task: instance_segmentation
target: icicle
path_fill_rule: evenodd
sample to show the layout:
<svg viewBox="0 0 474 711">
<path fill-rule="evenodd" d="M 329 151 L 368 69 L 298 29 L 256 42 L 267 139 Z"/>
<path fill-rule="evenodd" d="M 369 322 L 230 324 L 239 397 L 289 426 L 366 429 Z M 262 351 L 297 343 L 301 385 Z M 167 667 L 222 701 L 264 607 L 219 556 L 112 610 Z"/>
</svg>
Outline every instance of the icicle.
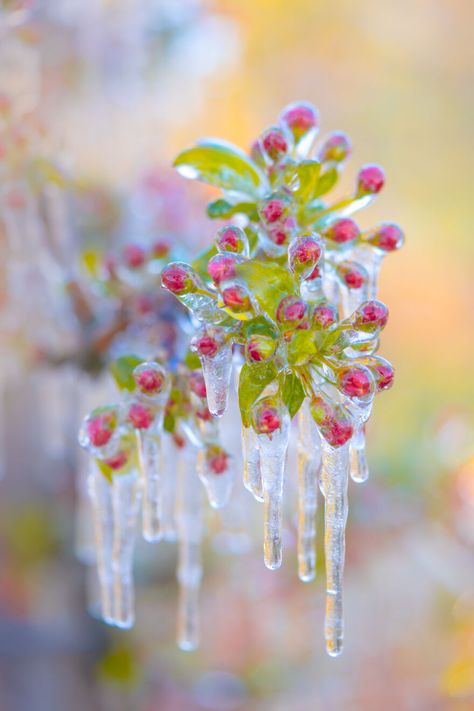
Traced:
<svg viewBox="0 0 474 711">
<path fill-rule="evenodd" d="M 75 542 L 75 553 L 77 558 L 85 565 L 93 565 L 96 560 L 94 538 L 94 529 L 93 514 L 90 495 L 93 485 L 93 481 L 96 476 L 100 475 L 95 458 L 88 453 L 80 451 L 78 474 L 76 481 Z"/>
<path fill-rule="evenodd" d="M 101 615 L 104 621 L 109 624 L 114 624 L 114 586 L 112 564 L 113 534 L 114 523 L 112 497 L 112 486 L 97 468 L 89 481 L 89 491 L 93 507 L 94 521 L 97 571 L 100 590 L 100 603 Z"/>
<path fill-rule="evenodd" d="M 199 449 L 197 457 L 197 469 L 200 479 L 204 485 L 210 505 L 214 509 L 223 508 L 228 502 L 231 494 L 233 483 L 233 471 L 228 459 L 227 453 L 220 447 L 216 445 L 205 450 Z"/>
<path fill-rule="evenodd" d="M 365 267 L 369 276 L 368 282 L 366 299 L 377 299 L 378 283 L 378 278 L 384 255 L 385 254 L 369 245 L 361 245 L 354 251 L 354 258 Z"/>
<path fill-rule="evenodd" d="M 348 505 L 347 492 L 349 468 L 349 443 L 335 449 L 321 437 L 322 453 L 322 486 L 325 499 L 325 547 L 326 569 L 326 609 L 325 628 L 326 648 L 329 656 L 337 656 L 342 652 L 344 632 L 343 617 L 343 575 L 345 551 L 345 529 L 348 512 Z"/>
<path fill-rule="evenodd" d="M 280 567 L 282 560 L 282 499 L 284 476 L 289 436 L 290 422 L 287 414 L 282 420 L 280 429 L 274 431 L 271 435 L 263 434 L 258 435 L 258 440 L 264 500 L 264 563 L 270 569 L 276 569 Z"/>
<path fill-rule="evenodd" d="M 247 428 L 242 425 L 242 438 L 243 474 L 243 481 L 245 486 L 253 495 L 258 502 L 263 502 L 263 493 L 259 451 L 258 444 L 258 439 L 257 435 L 252 427 Z"/>
<path fill-rule="evenodd" d="M 142 509 L 142 531 L 144 539 L 150 542 L 159 541 L 162 537 L 162 464 L 161 441 L 160 435 L 143 430 L 137 430 L 136 435 L 139 460 L 143 498 Z"/>
<path fill-rule="evenodd" d="M 199 590 L 202 576 L 201 553 L 202 519 L 201 508 L 201 489 L 199 479 L 196 472 L 196 450 L 187 444 L 180 454 L 178 462 L 177 507 L 176 515 L 179 545 L 178 550 L 178 564 L 177 575 L 180 588 L 179 597 L 177 640 L 179 647 L 184 650 L 189 651 L 196 649 L 199 644 Z"/>
<path fill-rule="evenodd" d="M 163 539 L 167 541 L 175 541 L 177 536 L 176 523 L 176 490 L 177 468 L 177 448 L 173 440 L 170 436 L 165 434 L 163 443 L 164 447 L 163 457 L 162 484 L 162 519 L 161 523 Z"/>
<path fill-rule="evenodd" d="M 298 540 L 297 544 L 298 558 L 298 574 L 300 579 L 305 582 L 313 580 L 316 573 L 316 520 L 318 479 L 321 462 L 319 434 L 310 413 L 306 400 L 299 412 L 298 424 L 297 460 L 298 464 Z"/>
<path fill-rule="evenodd" d="M 218 324 L 224 321 L 226 316 L 223 312 L 216 307 L 216 299 L 211 296 L 208 296 L 204 294 L 188 293 L 177 297 L 193 314 L 198 320 L 206 324 Z"/>
<path fill-rule="evenodd" d="M 113 509 L 113 538 L 112 565 L 114 585 L 114 624 L 121 628 L 129 628 L 133 626 L 134 620 L 134 595 L 132 573 L 136 526 L 139 506 L 139 489 L 137 472 L 133 470 L 127 474 L 114 474 L 112 487 Z"/>
<path fill-rule="evenodd" d="M 365 433 L 364 426 L 362 423 L 355 431 L 350 444 L 350 471 L 352 480 L 357 483 L 362 483 L 368 480 L 369 472 L 365 451 Z"/>
<path fill-rule="evenodd" d="M 232 344 L 227 342 L 221 345 L 217 353 L 212 357 L 201 355 L 200 356 L 206 387 L 208 407 L 212 415 L 218 417 L 222 416 L 227 407 L 232 367 Z"/>
<path fill-rule="evenodd" d="M 347 318 L 368 298 L 369 282 L 358 289 L 349 289 L 346 287 L 341 285 L 340 289 L 342 309 L 342 317 Z"/>
</svg>

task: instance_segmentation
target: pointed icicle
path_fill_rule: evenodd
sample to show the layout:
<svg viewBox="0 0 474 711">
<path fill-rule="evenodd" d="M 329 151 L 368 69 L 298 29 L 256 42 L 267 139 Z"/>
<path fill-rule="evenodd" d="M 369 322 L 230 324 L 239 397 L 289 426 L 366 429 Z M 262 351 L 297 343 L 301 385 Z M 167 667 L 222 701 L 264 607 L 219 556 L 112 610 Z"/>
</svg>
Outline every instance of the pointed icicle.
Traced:
<svg viewBox="0 0 474 711">
<path fill-rule="evenodd" d="M 133 470 L 124 474 L 115 474 L 113 478 L 112 490 L 113 506 L 113 540 L 112 565 L 114 580 L 114 625 L 124 629 L 132 627 L 134 622 L 134 594 L 132 574 L 136 527 L 139 507 L 139 481 L 137 472 Z"/>
<path fill-rule="evenodd" d="M 114 624 L 114 584 L 112 564 L 113 536 L 114 523 L 112 493 L 112 486 L 97 468 L 89 481 L 89 492 L 92 504 L 94 520 L 97 573 L 100 591 L 100 609 L 102 619 L 108 624 Z"/>
<path fill-rule="evenodd" d="M 93 483 L 95 476 L 100 475 L 95 458 L 87 452 L 80 451 L 78 474 L 76 481 L 75 529 L 75 553 L 78 560 L 86 565 L 93 565 L 96 560 L 96 553 L 94 535 L 94 520 L 90 493 L 93 489 Z"/>
<path fill-rule="evenodd" d="M 298 574 L 301 581 L 306 582 L 313 580 L 316 574 L 316 519 L 318 488 L 318 479 L 321 466 L 320 437 L 310 413 L 307 401 L 304 401 L 298 416 L 298 434 L 297 451 L 298 473 L 298 538 L 297 542 L 298 562 Z"/>
<path fill-rule="evenodd" d="M 290 427 L 290 418 L 287 410 L 276 398 L 268 397 L 259 401 L 253 411 L 254 424 L 259 432 L 258 440 L 264 500 L 264 563 L 270 569 L 276 569 L 281 566 L 282 558 L 282 496 Z"/>
<path fill-rule="evenodd" d="M 232 367 L 232 345 L 229 343 L 224 343 L 219 349 L 217 353 L 213 358 L 200 355 L 206 387 L 208 407 L 212 415 L 218 417 L 223 415 L 227 407 Z"/>
<path fill-rule="evenodd" d="M 228 455 L 223 448 L 218 445 L 211 445 L 204 450 L 200 449 L 197 456 L 197 470 L 201 481 L 205 487 L 210 506 L 215 509 L 222 508 L 229 502 L 233 484 L 233 470 Z"/>
<path fill-rule="evenodd" d="M 178 531 L 178 563 L 177 576 L 179 584 L 179 591 L 177 637 L 178 646 L 184 651 L 191 651 L 199 647 L 199 592 L 202 576 L 201 553 L 202 522 L 201 501 L 201 487 L 196 470 L 196 449 L 188 444 L 181 450 L 178 465 L 177 500 L 177 511 L 176 516 Z"/>
<path fill-rule="evenodd" d="M 163 539 L 167 541 L 175 541 L 177 537 L 176 516 L 176 492 L 177 470 L 178 453 L 177 448 L 171 436 L 165 434 L 163 444 L 165 448 L 163 455 L 162 486 L 162 529 Z"/>
<path fill-rule="evenodd" d="M 260 458 L 257 435 L 251 426 L 247 428 L 242 425 L 242 439 L 243 471 L 243 482 L 247 490 L 251 492 L 257 501 L 263 502 L 263 492 L 260 462 Z"/>
<path fill-rule="evenodd" d="M 144 430 L 137 430 L 136 434 L 143 496 L 142 513 L 142 532 L 144 539 L 150 542 L 155 542 L 162 538 L 162 464 L 161 441 L 160 435 Z"/>
<path fill-rule="evenodd" d="M 343 576 L 345 552 L 345 529 L 348 512 L 348 502 L 347 493 L 349 469 L 349 442 L 337 448 L 332 447 L 327 441 L 321 438 L 322 460 L 322 486 L 325 499 L 325 547 L 326 569 L 326 609 L 325 628 L 326 648 L 329 656 L 338 656 L 343 650 L 344 627 L 343 618 Z"/>
</svg>

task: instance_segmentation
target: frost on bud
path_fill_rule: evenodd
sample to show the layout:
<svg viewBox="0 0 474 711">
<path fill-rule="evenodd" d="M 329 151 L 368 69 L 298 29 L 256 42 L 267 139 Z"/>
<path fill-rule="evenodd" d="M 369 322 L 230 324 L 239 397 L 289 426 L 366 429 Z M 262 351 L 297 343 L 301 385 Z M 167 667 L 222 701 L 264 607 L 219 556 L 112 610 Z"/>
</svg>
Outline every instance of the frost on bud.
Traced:
<svg viewBox="0 0 474 711">
<path fill-rule="evenodd" d="M 384 328 L 388 319 L 388 309 L 382 302 L 375 300 L 370 300 L 361 304 L 351 317 L 353 324 L 357 329 L 371 333 L 373 333 Z"/>
<path fill-rule="evenodd" d="M 312 323 L 315 328 L 320 329 L 326 329 L 338 321 L 338 310 L 334 305 L 328 302 L 323 302 L 316 305 L 313 311 L 312 318 Z"/>
<path fill-rule="evenodd" d="M 384 252 L 391 252 L 400 249 L 404 242 L 404 234 L 401 228 L 396 223 L 383 223 L 365 234 L 363 238 L 365 242 Z"/>
<path fill-rule="evenodd" d="M 357 195 L 360 197 L 366 195 L 370 195 L 377 194 L 383 187 L 385 180 L 384 172 L 380 166 L 373 164 L 368 164 L 363 166 L 359 172 L 357 180 Z"/>
<path fill-rule="evenodd" d="M 249 362 L 261 362 L 269 360 L 275 353 L 278 343 L 275 339 L 268 335 L 254 333 L 248 339 L 245 348 L 246 357 Z"/>
<path fill-rule="evenodd" d="M 290 132 L 293 137 L 294 144 L 297 150 L 300 155 L 306 155 L 309 151 L 317 134 L 319 126 L 319 115 L 317 109 L 309 103 L 305 102 L 294 102 L 284 108 L 280 115 L 280 122 L 285 129 Z"/>
<path fill-rule="evenodd" d="M 281 428 L 287 411 L 281 401 L 274 397 L 265 397 L 260 400 L 253 406 L 252 413 L 252 424 L 257 434 L 265 434 L 270 435 Z"/>
<path fill-rule="evenodd" d="M 270 127 L 263 132 L 260 137 L 259 142 L 260 149 L 264 157 L 269 164 L 276 163 L 284 158 L 288 151 L 288 144 L 287 139 L 283 131 L 278 127 Z"/>
<path fill-rule="evenodd" d="M 138 269 L 142 267 L 146 261 L 146 253 L 143 247 L 137 244 L 129 244 L 124 247 L 122 254 L 125 265 L 130 269 Z"/>
<path fill-rule="evenodd" d="M 276 313 L 276 321 L 282 326 L 286 328 L 296 328 L 304 319 L 306 315 L 306 304 L 301 298 L 289 295 L 283 298 L 278 305 Z"/>
<path fill-rule="evenodd" d="M 218 286 L 223 282 L 225 282 L 235 278 L 236 274 L 236 266 L 238 258 L 230 254 L 219 253 L 215 255 L 209 260 L 207 270 L 215 285 Z"/>
<path fill-rule="evenodd" d="M 302 234 L 295 238 L 290 244 L 288 252 L 288 261 L 291 271 L 295 274 L 304 279 L 310 277 L 319 261 L 321 257 L 323 247 L 321 239 L 316 233 Z"/>
<path fill-rule="evenodd" d="M 191 266 L 182 262 L 172 262 L 163 269 L 161 276 L 161 285 L 175 295 L 179 296 L 195 292 L 198 287 L 198 277 Z"/>
<path fill-rule="evenodd" d="M 344 161 L 349 155 L 352 148 L 350 140 L 347 134 L 343 132 L 333 132 L 325 139 L 318 152 L 318 159 L 322 162 L 331 162 L 338 163 Z"/>
<path fill-rule="evenodd" d="M 327 227 L 323 232 L 324 237 L 339 245 L 345 245 L 349 243 L 353 243 L 360 235 L 360 231 L 355 221 L 350 218 L 342 218 L 337 220 Z"/>
<path fill-rule="evenodd" d="M 340 391 L 344 394 L 351 398 L 364 398 L 372 394 L 375 389 L 375 385 L 374 378 L 369 368 L 362 365 L 348 365 L 341 368 L 337 371 L 337 384 Z"/>
<path fill-rule="evenodd" d="M 99 450 L 109 444 L 117 430 L 118 424 L 118 409 L 111 405 L 110 407 L 98 408 L 91 412 L 84 420 L 79 435 L 79 444 L 86 449 Z"/>
<path fill-rule="evenodd" d="M 166 383 L 166 372 L 162 366 L 155 362 L 146 362 L 137 366 L 133 371 L 133 378 L 140 393 L 149 397 L 156 397 L 163 391 Z"/>
<path fill-rule="evenodd" d="M 354 427 L 352 419 L 347 409 L 340 405 L 334 405 L 321 396 L 315 396 L 312 400 L 310 406 L 311 414 L 318 427 L 321 434 L 332 447 L 339 447 L 345 444 L 352 436 L 354 431 Z"/>
<path fill-rule="evenodd" d="M 368 282 L 368 274 L 366 269 L 361 265 L 355 262 L 343 262 L 337 265 L 336 270 L 339 277 L 348 289 L 359 289 Z"/>
<path fill-rule="evenodd" d="M 249 257 L 249 245 L 247 236 L 243 229 L 239 227 L 231 225 L 226 225 L 218 230 L 215 241 L 218 252 L 240 254 L 245 257 Z"/>
</svg>

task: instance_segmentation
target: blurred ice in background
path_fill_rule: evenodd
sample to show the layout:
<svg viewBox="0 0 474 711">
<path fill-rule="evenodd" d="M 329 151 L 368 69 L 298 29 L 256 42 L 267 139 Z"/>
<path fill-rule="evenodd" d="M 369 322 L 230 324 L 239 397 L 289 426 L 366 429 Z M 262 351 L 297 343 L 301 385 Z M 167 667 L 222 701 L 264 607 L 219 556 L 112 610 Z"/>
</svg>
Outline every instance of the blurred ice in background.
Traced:
<svg viewBox="0 0 474 711">
<path fill-rule="evenodd" d="M 474 574 L 473 299 L 472 184 L 473 59 L 471 34 L 474 12 L 472 3 L 422 0 L 341 0 L 331 3 L 320 0 L 156 0 L 144 3 L 127 0 L 0 0 L 0 97 L 7 97 L 19 155 L 13 174 L 0 163 L 2 202 L 11 208 L 21 191 L 22 165 L 52 158 L 60 174 L 80 176 L 82 189 L 75 232 L 46 239 L 37 224 L 20 224 L 19 239 L 8 242 L 4 216 L 0 228 L 0 282 L 2 457 L 4 478 L 0 485 L 0 711 L 129 711 L 341 711 L 467 711 L 474 708 Z M 149 239 L 156 223 L 164 231 L 188 210 L 193 219 L 179 223 L 187 245 L 206 244 L 215 228 L 202 217 L 205 194 L 169 175 L 173 155 L 201 135 L 217 135 L 244 146 L 286 103 L 300 97 L 320 106 L 326 129 L 347 129 L 356 147 L 345 180 L 352 180 L 361 162 L 376 161 L 387 169 L 387 189 L 365 219 L 395 219 L 407 233 L 406 247 L 384 266 L 380 294 L 392 312 L 384 337 L 384 355 L 397 366 L 397 385 L 378 404 L 370 435 L 371 482 L 353 492 L 348 530 L 346 649 L 340 660 L 326 658 L 322 641 L 323 601 L 319 582 L 304 587 L 295 576 L 294 521 L 288 520 L 286 565 L 276 574 L 264 569 L 257 536 L 237 557 L 219 554 L 226 523 L 211 519 L 216 545 L 206 547 L 202 648 L 190 656 L 174 647 L 175 582 L 173 545 L 145 548 L 138 569 L 137 627 L 131 632 L 110 631 L 86 614 L 86 570 L 74 558 L 74 517 L 77 419 L 104 397 L 108 379 L 93 376 L 76 357 L 55 368 L 38 364 L 38 353 L 83 353 L 83 333 L 64 293 L 80 249 L 95 240 L 122 245 L 132 237 Z M 151 174 L 165 206 L 178 205 L 173 214 L 150 215 L 142 188 Z"/>
</svg>

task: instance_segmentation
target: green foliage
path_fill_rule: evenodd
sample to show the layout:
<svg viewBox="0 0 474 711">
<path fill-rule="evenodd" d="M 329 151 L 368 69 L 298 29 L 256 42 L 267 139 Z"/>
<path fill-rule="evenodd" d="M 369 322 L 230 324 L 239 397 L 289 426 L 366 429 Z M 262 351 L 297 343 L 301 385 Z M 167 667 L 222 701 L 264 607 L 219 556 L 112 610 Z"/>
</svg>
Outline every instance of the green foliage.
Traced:
<svg viewBox="0 0 474 711">
<path fill-rule="evenodd" d="M 181 174 L 186 177 L 199 180 L 227 191 L 234 191 L 250 197 L 256 197 L 261 193 L 264 182 L 263 176 L 257 167 L 247 155 L 238 148 L 225 142 L 209 139 L 200 142 L 195 146 L 182 152 L 175 160 L 174 165 Z"/>
<path fill-rule="evenodd" d="M 208 204 L 207 209 L 208 216 L 212 219 L 229 219 L 235 215 L 240 214 L 244 214 L 252 221 L 258 221 L 258 216 L 257 207 L 255 202 L 240 202 L 233 204 L 224 199 L 218 199 Z"/>
<path fill-rule="evenodd" d="M 243 425 L 246 427 L 250 426 L 250 413 L 253 405 L 265 388 L 277 378 L 278 373 L 275 365 L 272 361 L 263 363 L 259 363 L 251 365 L 245 363 L 242 368 L 239 381 L 239 403 Z"/>
<path fill-rule="evenodd" d="M 312 331 L 304 330 L 297 330 L 292 335 L 287 347 L 288 364 L 293 365 L 303 365 L 309 362 L 318 351 L 315 341 L 315 335 Z"/>
<path fill-rule="evenodd" d="M 124 390 L 133 391 L 135 388 L 135 382 L 132 375 L 133 371 L 139 364 L 143 362 L 143 359 L 135 355 L 128 355 L 126 356 L 121 356 L 110 364 L 109 369 L 119 389 Z"/>
<path fill-rule="evenodd" d="M 236 270 L 237 276 L 243 280 L 250 289 L 263 312 L 268 314 L 273 319 L 275 318 L 276 310 L 282 298 L 287 295 L 296 293 L 296 285 L 292 277 L 287 270 L 274 263 L 266 263 L 253 259 L 238 265 Z"/>
<path fill-rule="evenodd" d="M 283 374 L 280 379 L 280 394 L 283 401 L 289 412 L 290 417 L 294 417 L 300 408 L 305 398 L 305 392 L 299 376 L 294 371 L 290 371 Z"/>
</svg>

